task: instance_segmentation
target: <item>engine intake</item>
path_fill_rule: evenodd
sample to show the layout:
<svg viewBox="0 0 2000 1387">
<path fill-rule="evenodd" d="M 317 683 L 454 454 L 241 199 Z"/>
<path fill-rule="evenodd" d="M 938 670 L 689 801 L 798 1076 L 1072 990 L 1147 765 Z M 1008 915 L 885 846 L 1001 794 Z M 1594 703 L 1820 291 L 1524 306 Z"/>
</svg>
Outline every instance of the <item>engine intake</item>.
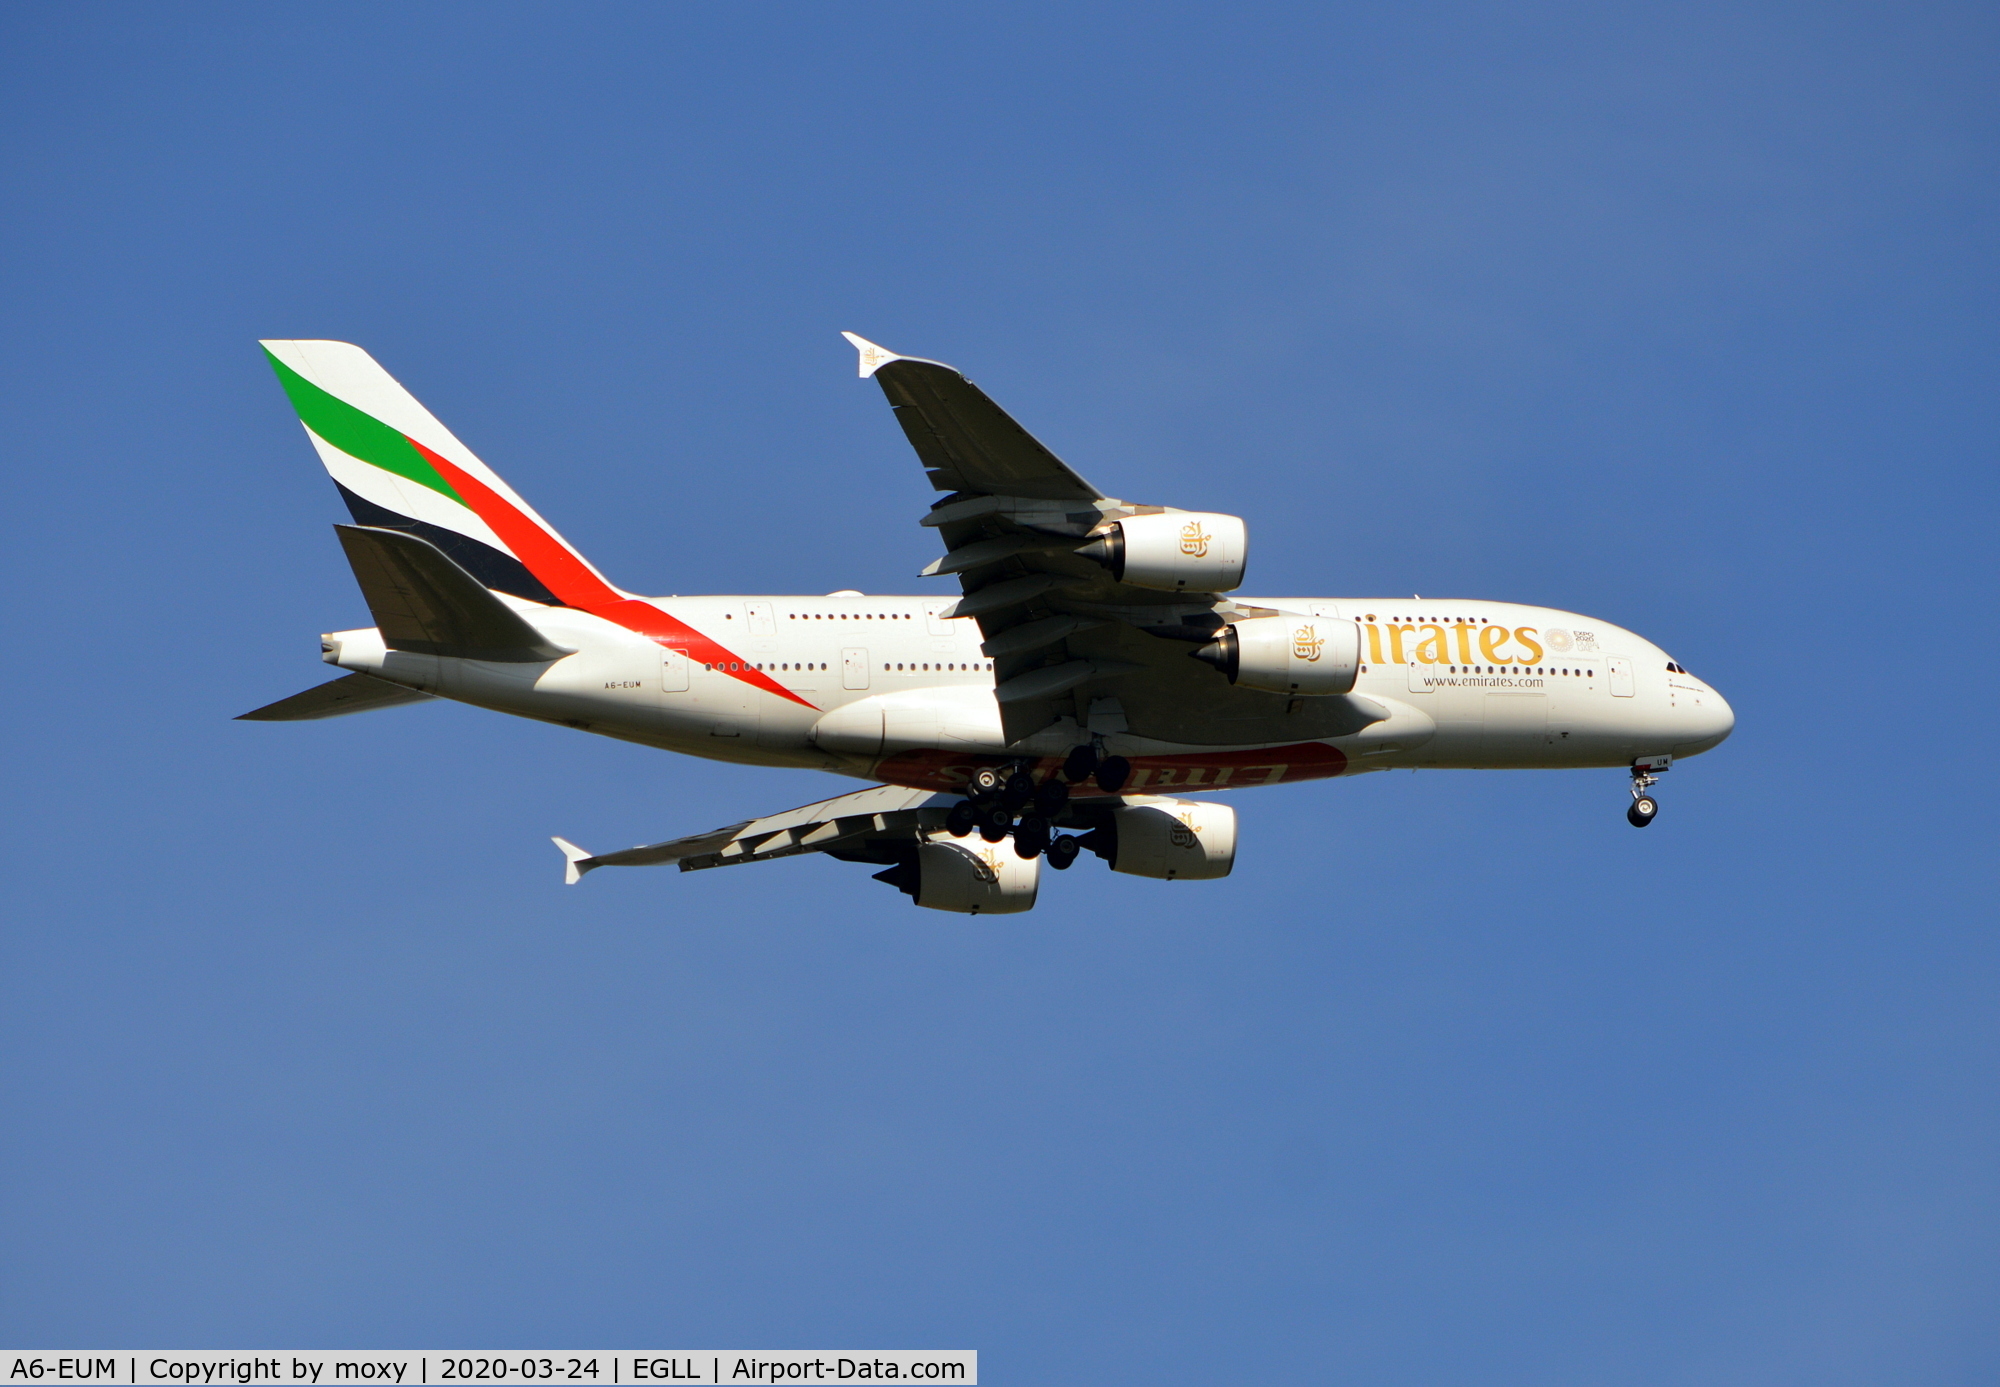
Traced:
<svg viewBox="0 0 2000 1387">
<path fill-rule="evenodd" d="M 1353 689 L 1359 669 L 1360 639 L 1358 624 L 1348 619 L 1282 616 L 1252 618 L 1229 625 L 1214 641 L 1190 653 L 1191 657 L 1217 668 L 1235 685 L 1287 695 L 1320 696 L 1344 694 Z"/>
<path fill-rule="evenodd" d="M 1113 524 L 1108 532 L 1076 552 L 1103 564 L 1117 580 L 1144 588 L 1168 591 L 1219 592 L 1232 590 L 1242 584 L 1247 557 L 1247 530 L 1243 519 L 1219 513 L 1175 512 L 1134 516 Z"/>
</svg>

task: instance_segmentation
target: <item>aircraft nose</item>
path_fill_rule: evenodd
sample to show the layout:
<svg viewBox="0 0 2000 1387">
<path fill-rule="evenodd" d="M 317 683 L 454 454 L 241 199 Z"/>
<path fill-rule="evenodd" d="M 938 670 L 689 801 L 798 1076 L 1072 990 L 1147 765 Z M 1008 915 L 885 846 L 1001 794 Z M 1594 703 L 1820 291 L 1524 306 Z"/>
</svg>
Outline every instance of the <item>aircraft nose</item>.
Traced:
<svg viewBox="0 0 2000 1387">
<path fill-rule="evenodd" d="M 1711 749 L 1727 739 L 1735 727 L 1735 717 L 1731 705 L 1718 693 L 1710 688 L 1702 697 L 1698 705 L 1683 710 L 1695 739 L 1676 748 L 1677 755 L 1691 755 Z"/>
</svg>

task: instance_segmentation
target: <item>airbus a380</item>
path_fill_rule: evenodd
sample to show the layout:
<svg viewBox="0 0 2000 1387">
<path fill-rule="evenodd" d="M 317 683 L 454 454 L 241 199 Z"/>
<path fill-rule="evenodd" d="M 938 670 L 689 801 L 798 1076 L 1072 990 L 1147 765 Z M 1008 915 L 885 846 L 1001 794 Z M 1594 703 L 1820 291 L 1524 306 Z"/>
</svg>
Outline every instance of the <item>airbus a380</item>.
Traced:
<svg viewBox="0 0 2000 1387">
<path fill-rule="evenodd" d="M 1410 598 L 1240 598 L 1249 547 L 1242 517 L 1129 503 L 1102 495 L 951 366 L 898 355 L 847 333 L 941 496 L 922 519 L 944 551 L 923 576 L 957 580 L 959 596 L 639 596 L 613 585 L 358 346 L 330 341 L 265 341 L 266 355 L 355 522 L 335 529 L 376 624 L 322 636 L 322 659 L 349 674 L 242 717 L 263 722 L 323 718 L 440 697 L 676 752 L 756 765 L 812 768 L 883 783 L 797 809 L 627 851 L 593 854 L 558 837 L 570 884 L 597 867 L 676 863 L 684 871 L 815 853 L 881 867 L 874 875 L 927 908 L 976 914 L 1032 909 L 1042 863 L 1064 871 L 1087 849 L 1118 872 L 1172 881 L 1226 877 L 1236 856 L 1236 814 L 1226 803 L 1183 796 L 1402 768 L 1623 768 L 1630 774 L 1629 822 L 1646 827 L 1659 809 L 1650 787 L 1673 762 L 1718 746 L 1734 727 L 1728 703 L 1655 644 L 1622 627 L 1559 610 L 1499 602 Z"/>
</svg>

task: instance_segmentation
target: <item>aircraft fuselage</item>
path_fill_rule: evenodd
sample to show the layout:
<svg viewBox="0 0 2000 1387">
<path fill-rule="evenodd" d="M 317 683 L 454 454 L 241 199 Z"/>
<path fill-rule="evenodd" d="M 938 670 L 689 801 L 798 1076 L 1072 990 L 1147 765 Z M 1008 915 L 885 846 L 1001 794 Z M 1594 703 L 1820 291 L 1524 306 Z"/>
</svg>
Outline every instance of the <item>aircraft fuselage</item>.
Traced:
<svg viewBox="0 0 2000 1387">
<path fill-rule="evenodd" d="M 686 754 L 748 764 L 810 768 L 932 790 L 960 791 L 981 764 L 1038 762 L 1044 774 L 1079 741 L 1092 736 L 1133 764 L 1128 792 L 1242 788 L 1396 768 L 1625 767 L 1642 757 L 1698 755 L 1728 736 L 1734 716 L 1722 697 L 1651 642 L 1626 629 L 1573 613 L 1508 603 L 1421 599 L 1239 599 L 1280 612 L 1356 621 L 1362 634 L 1362 665 L 1351 694 L 1329 698 L 1247 697 L 1242 716 L 1195 719 L 1179 739 L 1134 735 L 1115 700 L 1092 704 L 1087 727 L 1069 719 L 1010 746 L 1002 736 L 992 668 L 975 621 L 942 619 L 943 597 L 838 595 L 666 597 L 645 602 L 706 639 L 672 646 L 589 612 L 506 599 L 569 655 L 538 663 L 500 663 L 386 650 L 373 628 L 326 636 L 326 661 L 442 697 Z M 1347 697 L 1378 719 L 1356 732 L 1329 731 L 1327 715 Z"/>
</svg>

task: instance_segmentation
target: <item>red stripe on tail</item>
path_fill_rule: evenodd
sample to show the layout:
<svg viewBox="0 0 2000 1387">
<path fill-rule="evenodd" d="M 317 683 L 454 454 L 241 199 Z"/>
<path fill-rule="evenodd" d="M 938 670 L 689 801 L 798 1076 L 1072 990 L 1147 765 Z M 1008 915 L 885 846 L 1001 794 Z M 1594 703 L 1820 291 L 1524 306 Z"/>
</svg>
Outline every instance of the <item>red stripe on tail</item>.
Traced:
<svg viewBox="0 0 2000 1387">
<path fill-rule="evenodd" d="M 557 539 L 490 487 L 412 438 L 410 442 L 543 585 L 564 604 L 611 621 L 751 685 L 818 712 L 818 708 L 751 667 L 750 663 L 684 622 L 643 601 L 621 596 Z"/>
</svg>

